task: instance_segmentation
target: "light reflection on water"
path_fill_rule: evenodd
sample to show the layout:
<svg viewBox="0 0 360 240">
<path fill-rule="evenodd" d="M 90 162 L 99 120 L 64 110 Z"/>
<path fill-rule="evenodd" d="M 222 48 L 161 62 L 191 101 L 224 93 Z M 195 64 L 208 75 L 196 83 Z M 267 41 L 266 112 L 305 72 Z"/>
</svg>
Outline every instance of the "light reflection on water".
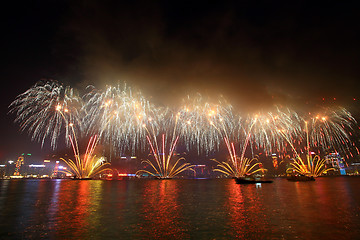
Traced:
<svg viewBox="0 0 360 240">
<path fill-rule="evenodd" d="M 335 177 L 333 178 L 319 178 L 314 182 L 289 182 L 284 179 L 275 179 L 273 184 L 249 185 L 238 185 L 231 179 L 185 180 L 137 180 L 105 181 L 97 180 L 87 181 L 65 180 L 0 180 L 0 239 L 355 239 L 359 236 L 360 222 L 360 178 L 352 177 Z"/>
<path fill-rule="evenodd" d="M 181 206 L 178 201 L 179 196 L 179 182 L 171 180 L 161 180 L 159 181 L 147 181 L 146 184 L 144 193 L 142 196 L 143 201 L 141 210 L 143 219 L 141 222 L 140 227 L 145 235 L 153 239 L 167 238 L 178 239 L 183 239 L 186 234 L 185 231 L 185 224 L 180 217 L 182 210 Z"/>
</svg>

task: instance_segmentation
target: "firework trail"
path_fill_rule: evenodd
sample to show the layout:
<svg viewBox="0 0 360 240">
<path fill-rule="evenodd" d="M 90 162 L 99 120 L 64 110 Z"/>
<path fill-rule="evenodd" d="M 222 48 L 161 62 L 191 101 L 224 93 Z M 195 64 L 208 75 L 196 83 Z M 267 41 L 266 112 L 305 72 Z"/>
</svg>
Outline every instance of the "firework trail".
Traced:
<svg viewBox="0 0 360 240">
<path fill-rule="evenodd" d="M 68 135 L 73 131 L 80 132 L 82 127 L 81 122 L 81 112 L 82 100 L 74 90 L 67 86 L 65 87 L 56 81 L 48 81 L 44 82 L 39 82 L 25 92 L 17 96 L 15 100 L 9 105 L 10 113 L 15 113 L 16 115 L 15 122 L 19 123 L 21 131 L 27 130 L 31 136 L 32 140 L 40 142 L 42 147 L 47 139 L 50 139 L 50 144 L 53 149 L 57 148 L 57 143 L 60 136 L 64 136 L 65 142 L 69 143 Z"/>
<path fill-rule="evenodd" d="M 82 99 L 74 89 L 68 86 L 64 86 L 56 81 L 49 80 L 44 82 L 39 82 L 16 98 L 10 105 L 10 113 L 16 114 L 15 122 L 19 123 L 21 131 L 27 131 L 33 140 L 40 142 L 42 147 L 48 139 L 53 150 L 58 144 L 59 139 L 63 138 L 67 144 L 71 144 L 70 135 L 74 138 L 83 134 L 90 136 L 97 135 L 99 141 L 112 147 L 115 153 L 120 153 L 126 150 L 144 150 L 150 139 L 155 149 L 159 146 L 158 137 L 164 134 L 166 142 L 172 145 L 177 138 L 176 143 L 185 145 L 188 150 L 195 149 L 200 153 L 209 154 L 219 150 L 221 144 L 224 140 L 231 156 L 231 143 L 243 143 L 240 149 L 250 148 L 253 156 L 256 151 L 265 151 L 266 155 L 276 152 L 286 154 L 291 142 L 292 146 L 298 150 L 321 149 L 326 152 L 333 151 L 348 152 L 352 157 L 350 148 L 354 147 L 358 150 L 351 140 L 352 132 L 356 122 L 350 113 L 344 108 L 326 109 L 320 114 L 310 114 L 303 117 L 291 109 L 277 106 L 273 110 L 246 117 L 234 113 L 233 107 L 221 97 L 208 101 L 199 94 L 184 98 L 180 108 L 174 111 L 166 107 L 156 107 L 144 98 L 140 92 L 131 90 L 126 84 L 115 87 L 109 86 L 104 91 L 98 90 L 91 86 L 87 87 L 89 91 Z M 304 146 L 305 137 L 309 145 Z M 305 125 L 308 131 L 305 136 Z M 284 142 L 284 137 L 289 140 Z M 240 155 L 245 155 L 243 150 Z"/>
<path fill-rule="evenodd" d="M 215 103 L 211 103 L 207 101 L 198 93 L 196 96 L 188 97 L 183 100 L 183 106 L 178 110 L 179 122 L 178 126 L 179 130 L 187 149 L 197 148 L 198 152 L 208 154 L 219 149 L 220 144 L 223 139 L 222 133 L 227 132 L 225 133 L 236 138 L 240 135 L 236 134 L 239 129 L 240 119 L 234 116 L 232 106 L 226 102 L 222 97 Z M 221 123 L 221 131 L 220 132 L 213 127 L 219 123 Z"/>
<path fill-rule="evenodd" d="M 151 160 L 146 160 L 142 162 L 150 166 L 152 171 L 146 170 L 138 170 L 135 175 L 140 175 L 144 173 L 150 174 L 152 176 L 162 179 L 172 178 L 181 173 L 188 170 L 194 171 L 194 166 L 187 162 L 180 164 L 180 161 L 185 161 L 185 157 L 176 158 L 174 153 L 179 137 L 178 135 L 175 139 L 171 140 L 170 144 L 167 144 L 167 140 L 165 134 L 163 134 L 161 140 L 161 144 L 159 144 L 157 138 L 153 139 L 149 136 L 147 136 L 147 139 L 151 148 L 151 152 L 154 157 L 154 164 Z"/>
<path fill-rule="evenodd" d="M 327 151 L 332 150 L 337 151 L 341 151 L 347 154 L 351 145 L 352 145 L 350 137 L 351 137 L 353 130 L 353 126 L 356 126 L 356 121 L 351 114 L 345 108 L 339 107 L 334 109 L 326 109 L 321 113 L 315 115 L 317 116 L 309 118 L 303 120 L 307 122 L 309 133 L 309 143 L 311 147 L 320 148 Z"/>
<path fill-rule="evenodd" d="M 75 137 L 69 136 L 74 155 L 75 160 L 69 159 L 59 158 L 62 160 L 71 168 L 69 170 L 67 169 L 58 172 L 63 172 L 67 174 L 71 174 L 75 176 L 75 178 L 82 179 L 92 178 L 92 177 L 105 171 L 111 171 L 110 167 L 109 169 L 110 164 L 105 162 L 105 158 L 97 158 L 94 152 L 96 147 L 98 143 L 98 139 L 96 135 L 91 137 L 88 143 L 85 154 L 82 157 L 80 154 L 77 142 Z"/>
<path fill-rule="evenodd" d="M 85 120 L 87 128 L 87 133 L 91 135 L 98 134 L 102 142 L 111 145 L 117 154 L 129 149 L 135 152 L 135 150 L 145 143 L 146 135 L 141 129 L 142 122 L 151 119 L 147 116 L 153 111 L 153 106 L 138 92 L 134 92 L 124 84 L 124 86 L 119 86 L 115 87 L 109 86 L 104 92 L 91 87 L 91 91 L 84 96 L 85 101 L 84 110 L 86 114 Z"/>
<path fill-rule="evenodd" d="M 216 171 L 235 177 L 242 177 L 246 175 L 253 174 L 260 171 L 265 171 L 261 168 L 256 168 L 262 165 L 255 158 L 251 159 L 245 158 L 244 155 L 250 139 L 252 129 L 256 121 L 252 122 L 248 127 L 251 129 L 244 130 L 242 119 L 240 116 L 234 114 L 232 106 L 226 102 L 223 98 L 219 98 L 215 103 L 211 103 L 203 99 L 200 94 L 192 98 L 188 97 L 184 105 L 179 112 L 179 117 L 183 120 L 180 129 L 184 136 L 189 148 L 195 145 L 201 152 L 209 153 L 219 149 L 219 145 L 224 141 L 230 157 L 229 162 L 220 162 L 214 159 L 211 159 L 217 163 Z M 235 150 L 233 141 L 238 142 L 243 142 L 241 156 L 238 156 Z"/>
<path fill-rule="evenodd" d="M 187 170 L 195 171 L 190 163 L 184 162 L 185 158 L 181 157 L 180 158 L 175 154 L 177 145 L 180 137 L 179 132 L 180 113 L 175 114 L 167 108 L 152 108 L 152 110 L 142 117 L 138 119 L 143 131 L 149 144 L 151 153 L 154 159 L 152 160 L 146 160 L 142 162 L 151 167 L 151 170 L 141 170 L 137 171 L 136 175 L 141 175 L 145 173 L 161 179 L 172 178 L 181 173 Z M 161 134 L 161 139 L 158 138 Z M 181 165 L 180 162 L 183 162 Z"/>
<path fill-rule="evenodd" d="M 226 144 L 230 159 L 230 161 L 226 162 L 221 162 L 214 159 L 210 159 L 217 162 L 217 167 L 214 171 L 220 172 L 233 177 L 240 178 L 255 174 L 255 173 L 260 172 L 264 173 L 266 169 L 262 169 L 262 163 L 258 162 L 257 158 L 250 159 L 245 157 L 245 153 L 248 146 L 252 134 L 252 130 L 257 120 L 256 117 L 249 127 L 247 135 L 243 144 L 240 144 L 241 154 L 242 155 L 238 156 L 235 149 L 234 143 L 229 140 L 228 136 L 225 131 L 223 138 Z M 214 125 L 213 125 L 220 133 L 222 131 Z"/>
<path fill-rule="evenodd" d="M 284 131 L 279 131 L 279 132 L 287 142 L 288 142 L 292 149 L 295 154 L 295 158 L 290 159 L 293 161 L 290 163 L 291 167 L 286 171 L 288 172 L 289 170 L 301 175 L 304 176 L 315 178 L 323 174 L 326 174 L 328 171 L 335 170 L 334 168 L 327 168 L 325 162 L 326 164 L 326 159 L 321 159 L 319 155 L 315 155 L 313 156 L 310 151 L 310 147 L 308 129 L 308 124 L 309 123 L 305 122 L 306 145 L 306 153 L 302 155 L 306 155 L 306 160 L 303 159 L 297 151 L 289 138 L 285 135 Z"/>
<path fill-rule="evenodd" d="M 283 107 L 275 106 L 273 111 L 269 111 L 264 113 L 259 113 L 254 116 L 249 116 L 243 125 L 245 126 L 244 130 L 244 134 L 247 135 L 246 129 L 251 129 L 247 126 L 254 124 L 252 130 L 251 139 L 251 145 L 249 146 L 254 146 L 256 150 L 264 149 L 266 155 L 277 152 L 286 152 L 287 143 L 283 139 L 279 133 L 279 129 L 283 131 L 287 138 L 295 140 L 301 137 L 302 132 L 301 123 L 301 119 L 297 113 L 293 111 L 288 108 L 283 109 Z"/>
</svg>

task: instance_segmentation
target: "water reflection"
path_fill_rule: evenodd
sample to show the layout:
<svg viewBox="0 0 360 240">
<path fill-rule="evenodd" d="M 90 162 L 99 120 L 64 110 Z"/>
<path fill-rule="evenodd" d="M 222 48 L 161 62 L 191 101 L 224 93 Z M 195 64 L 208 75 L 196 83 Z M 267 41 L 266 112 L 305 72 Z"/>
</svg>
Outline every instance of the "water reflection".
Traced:
<svg viewBox="0 0 360 240">
<path fill-rule="evenodd" d="M 5 180 L 0 182 L 2 186 L 1 188 L 4 193 L 5 194 L 1 194 L 0 223 L 0 236 L 12 238 L 21 237 L 19 231 L 23 231 L 21 215 L 20 208 L 20 203 L 23 203 L 23 197 L 25 192 L 24 187 L 20 180 L 11 181 L 9 180 Z"/>
<path fill-rule="evenodd" d="M 333 178 L 319 178 L 314 182 L 308 182 L 288 183 L 288 190 L 294 189 L 295 193 L 294 202 L 287 202 L 285 208 L 287 209 L 291 208 L 293 211 L 287 211 L 287 218 L 292 220 L 291 229 L 291 234 L 296 237 L 303 238 L 332 239 L 337 236 L 342 240 L 344 234 L 347 236 L 355 236 L 352 231 L 345 234 L 346 229 L 352 229 L 359 224 L 359 219 L 353 217 L 360 211 L 359 204 L 351 201 L 353 196 L 358 197 L 358 194 L 354 194 L 356 190 L 352 184 L 351 188 L 353 192 L 347 196 L 346 191 L 346 186 L 351 184 L 353 179 L 347 179 L 343 177 L 335 177 Z M 354 239 L 346 237 L 343 239 Z"/>
<path fill-rule="evenodd" d="M 53 190 L 50 199 L 49 203 L 50 205 L 48 211 L 48 218 L 50 219 L 54 219 L 56 216 L 59 206 L 58 204 L 59 194 L 61 183 L 62 180 L 60 179 L 56 179 L 53 183 Z M 49 225 L 50 229 L 55 229 L 55 221 L 49 221 Z"/>
<path fill-rule="evenodd" d="M 146 181 L 145 189 L 142 196 L 144 205 L 142 209 L 144 222 L 141 226 L 142 233 L 152 239 L 184 239 L 185 235 L 184 223 L 180 219 L 180 215 L 182 210 L 178 202 L 179 191 L 181 191 L 178 186 L 179 182 L 171 180 L 158 180 L 154 181 Z"/>
<path fill-rule="evenodd" d="M 225 202 L 225 206 L 228 206 L 229 217 L 229 221 L 231 237 L 239 239 L 240 238 L 251 238 L 256 239 L 260 238 L 260 234 L 264 232 L 264 228 L 258 228 L 259 225 L 265 226 L 265 218 L 263 210 L 263 202 L 258 191 L 262 191 L 261 190 L 260 186 L 252 185 L 240 185 L 235 183 L 235 181 L 229 181 L 227 185 L 229 197 L 227 202 Z"/>
<path fill-rule="evenodd" d="M 100 208 L 100 202 L 102 197 L 101 192 L 102 181 L 82 181 L 80 180 L 76 181 L 71 180 L 67 181 L 62 181 L 58 195 L 58 207 L 55 220 L 56 224 L 55 229 L 57 237 L 62 239 L 71 236 L 76 239 L 86 238 L 87 239 L 93 236 L 96 232 L 92 231 L 93 226 L 97 226 L 100 222 L 97 210 Z"/>
<path fill-rule="evenodd" d="M 283 179 L 276 179 L 273 184 L 251 185 L 238 185 L 231 179 L 197 180 L 149 180 L 103 181 L 45 180 L 28 180 L 0 181 L 0 239 L 356 239 L 360 233 L 360 190 L 358 186 L 360 178 L 319 178 L 314 182 L 293 183 Z"/>
</svg>

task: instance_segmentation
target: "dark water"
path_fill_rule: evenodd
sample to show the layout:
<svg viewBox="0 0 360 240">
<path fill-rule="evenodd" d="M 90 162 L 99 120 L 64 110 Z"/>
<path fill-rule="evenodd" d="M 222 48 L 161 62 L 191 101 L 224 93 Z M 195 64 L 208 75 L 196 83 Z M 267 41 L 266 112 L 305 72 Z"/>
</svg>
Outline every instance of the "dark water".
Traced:
<svg viewBox="0 0 360 240">
<path fill-rule="evenodd" d="M 289 182 L 284 179 L 275 179 L 274 183 L 258 185 L 238 185 L 231 179 L 187 180 L 131 180 L 109 181 L 96 180 L 88 181 L 64 180 L 0 180 L 0 239 L 360 239 L 360 177 L 335 177 L 333 178 L 319 178 L 314 182 Z"/>
</svg>

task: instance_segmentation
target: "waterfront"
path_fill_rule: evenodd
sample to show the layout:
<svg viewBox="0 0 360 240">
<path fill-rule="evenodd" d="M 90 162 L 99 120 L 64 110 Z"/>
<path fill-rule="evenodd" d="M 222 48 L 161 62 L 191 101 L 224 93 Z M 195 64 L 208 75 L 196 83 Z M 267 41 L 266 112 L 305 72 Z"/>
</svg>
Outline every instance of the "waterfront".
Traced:
<svg viewBox="0 0 360 240">
<path fill-rule="evenodd" d="M 244 185 L 236 185 L 233 179 L 216 179 L 188 180 L 184 179 L 162 180 L 150 180 L 136 179 L 112 181 L 96 180 L 87 181 L 71 180 L 0 180 L 0 239 L 7 239 L 357 239 L 360 233 L 360 177 L 322 177 L 313 182 L 292 182 L 279 178 L 270 184 Z"/>
</svg>

